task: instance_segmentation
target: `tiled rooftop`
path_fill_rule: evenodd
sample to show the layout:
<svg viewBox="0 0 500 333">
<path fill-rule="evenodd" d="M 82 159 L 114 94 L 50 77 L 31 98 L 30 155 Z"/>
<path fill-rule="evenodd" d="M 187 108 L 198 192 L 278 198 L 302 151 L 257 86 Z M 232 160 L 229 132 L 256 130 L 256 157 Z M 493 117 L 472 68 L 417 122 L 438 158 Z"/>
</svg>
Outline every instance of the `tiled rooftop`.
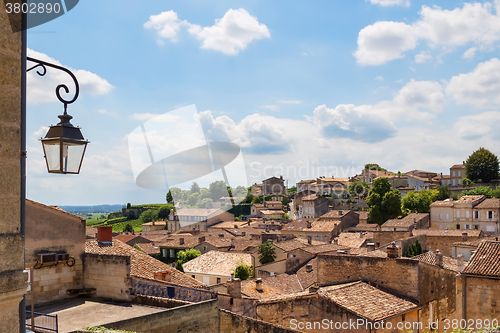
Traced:
<svg viewBox="0 0 500 333">
<path fill-rule="evenodd" d="M 216 208 L 210 209 L 190 208 L 184 208 L 179 210 L 178 210 L 176 214 L 178 216 L 198 216 L 205 217 L 211 215 L 215 215 L 215 212 L 219 214 L 224 212 L 223 210 L 219 209 L 214 209 Z"/>
<path fill-rule="evenodd" d="M 459 203 L 472 203 L 485 199 L 485 196 L 483 195 L 474 195 L 470 196 L 468 195 L 464 195 L 456 201 L 454 202 Z"/>
<path fill-rule="evenodd" d="M 204 284 L 179 271 L 172 267 L 158 260 L 157 260 L 143 252 L 132 247 L 116 239 L 112 241 L 112 244 L 103 244 L 94 239 L 90 240 L 87 240 L 85 246 L 85 253 L 119 255 L 130 256 L 131 268 L 130 275 L 152 280 L 154 277 L 154 271 L 168 271 L 172 272 L 172 276 L 171 283 L 180 286 L 194 288 L 205 288 Z"/>
<path fill-rule="evenodd" d="M 414 222 L 414 218 L 417 223 L 421 220 L 429 216 L 429 214 L 427 213 L 412 213 L 401 219 L 393 219 L 389 220 L 382 225 L 384 227 L 409 227 L 413 226 Z"/>
<path fill-rule="evenodd" d="M 454 202 L 453 199 L 449 199 L 449 200 L 436 201 L 431 204 L 430 207 L 452 207 L 454 206 Z"/>
<path fill-rule="evenodd" d="M 310 246 L 303 248 L 302 249 L 302 250 L 312 254 L 316 254 L 329 252 L 341 250 L 346 250 L 349 248 L 346 246 L 339 245 L 333 244 L 326 244 L 322 245 Z"/>
<path fill-rule="evenodd" d="M 73 214 L 69 213 L 62 209 L 57 206 L 50 205 L 46 205 L 29 199 L 26 199 L 26 202 L 36 205 L 43 208 L 50 209 L 57 212 L 65 214 L 66 216 L 74 218 L 74 219 L 83 220 L 81 217 Z"/>
<path fill-rule="evenodd" d="M 500 209 L 500 199 L 498 198 L 488 198 L 490 199 L 486 199 L 474 207 L 476 209 Z"/>
<path fill-rule="evenodd" d="M 431 236 L 448 236 L 461 237 L 463 233 L 467 233 L 468 237 L 478 237 L 480 236 L 482 231 L 478 229 L 463 230 L 451 229 L 453 230 L 431 229 L 416 229 L 418 230 L 413 230 L 412 232 L 414 236 L 422 235 Z"/>
<path fill-rule="evenodd" d="M 457 169 L 455 168 L 465 169 L 465 165 L 463 164 L 455 164 L 457 165 L 453 165 L 450 169 Z"/>
<path fill-rule="evenodd" d="M 319 219 L 327 218 L 331 219 L 332 218 L 340 218 L 344 216 L 350 212 L 350 210 L 330 210 L 330 211 L 320 216 Z"/>
<path fill-rule="evenodd" d="M 305 289 L 311 286 L 313 283 L 317 282 L 317 258 L 313 258 L 305 265 L 304 265 L 298 270 L 296 274 L 300 282 L 301 286 Z M 312 271 L 308 271 L 307 265 L 311 265 Z"/>
<path fill-rule="evenodd" d="M 307 239 L 305 243 L 298 240 L 300 238 L 295 238 L 297 239 L 288 240 L 274 243 L 275 247 L 279 248 L 285 252 L 293 251 L 294 250 L 300 248 L 306 247 L 307 241 Z"/>
<path fill-rule="evenodd" d="M 436 266 L 437 264 L 437 257 L 435 252 L 427 252 L 413 257 L 410 259 L 420 261 L 428 264 Z M 442 260 L 442 267 L 449 270 L 456 271 L 458 272 L 457 265 L 457 259 L 443 255 Z"/>
<path fill-rule="evenodd" d="M 386 258 L 387 258 L 387 253 L 381 250 L 376 250 L 368 252 L 361 254 L 358 256 L 369 257 Z"/>
<path fill-rule="evenodd" d="M 296 274 L 291 275 L 285 274 L 277 274 L 277 275 L 266 277 L 261 278 L 262 282 L 262 292 L 256 291 L 256 279 L 242 281 L 241 286 L 242 295 L 243 294 L 249 297 L 260 299 L 266 299 L 273 298 L 280 295 L 289 294 L 295 293 L 303 291 L 303 289 Z"/>
<path fill-rule="evenodd" d="M 373 321 L 377 321 L 410 311 L 419 308 L 416 304 L 410 302 L 393 295 L 380 290 L 363 282 L 359 281 L 357 282 L 321 288 L 318 290 L 318 295 L 326 298 L 355 314 Z"/>
<path fill-rule="evenodd" d="M 142 226 L 164 226 L 168 223 L 166 222 L 162 220 L 163 221 L 153 221 L 146 223 L 142 224 Z"/>
<path fill-rule="evenodd" d="M 239 265 L 242 260 L 245 265 L 252 265 L 251 254 L 234 253 L 214 251 L 210 251 L 184 264 L 183 267 L 185 272 L 200 274 L 210 274 L 229 277 L 231 272 Z"/>
<path fill-rule="evenodd" d="M 490 241 L 481 243 L 471 258 L 468 264 L 462 272 L 462 274 L 466 274 L 483 276 L 496 277 L 500 277 L 500 242 L 496 241 Z"/>
<path fill-rule="evenodd" d="M 138 247 L 147 254 L 149 255 L 153 255 L 160 254 L 160 250 L 159 246 L 153 243 L 137 243 L 136 246 Z"/>
</svg>

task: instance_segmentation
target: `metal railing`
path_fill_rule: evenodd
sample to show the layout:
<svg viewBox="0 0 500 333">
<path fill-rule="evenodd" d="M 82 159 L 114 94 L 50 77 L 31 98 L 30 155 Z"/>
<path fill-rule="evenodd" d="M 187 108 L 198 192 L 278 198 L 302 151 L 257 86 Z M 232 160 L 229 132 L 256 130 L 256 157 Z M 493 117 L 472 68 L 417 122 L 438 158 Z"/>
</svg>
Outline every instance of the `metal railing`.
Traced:
<svg viewBox="0 0 500 333">
<path fill-rule="evenodd" d="M 218 295 L 217 291 L 180 287 L 168 286 L 164 285 L 148 284 L 144 283 L 134 282 L 132 285 L 131 295 L 142 295 L 173 299 L 192 302 L 199 302 L 208 300 L 217 299 Z"/>
<path fill-rule="evenodd" d="M 57 315 L 51 315 L 35 312 L 34 313 L 34 319 L 31 312 L 32 311 L 26 310 L 26 328 L 33 330 L 35 332 L 46 333 L 50 333 L 54 332 L 58 333 L 58 319 Z M 34 325 L 32 325 L 33 318 L 34 320 Z"/>
</svg>

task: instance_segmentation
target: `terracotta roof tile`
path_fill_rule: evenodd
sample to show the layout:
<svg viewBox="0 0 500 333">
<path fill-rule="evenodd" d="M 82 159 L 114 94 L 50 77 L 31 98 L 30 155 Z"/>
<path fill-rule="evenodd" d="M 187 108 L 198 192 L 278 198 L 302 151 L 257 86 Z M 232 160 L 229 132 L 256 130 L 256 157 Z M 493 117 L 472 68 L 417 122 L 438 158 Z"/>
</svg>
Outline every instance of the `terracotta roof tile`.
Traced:
<svg viewBox="0 0 500 333">
<path fill-rule="evenodd" d="M 451 169 L 455 169 L 459 168 L 461 169 L 465 169 L 465 165 L 463 164 L 455 164 L 457 165 L 453 165 L 453 166 L 449 168 Z"/>
<path fill-rule="evenodd" d="M 243 294 L 249 297 L 260 299 L 268 299 L 273 298 L 280 295 L 302 292 L 303 289 L 296 274 L 291 275 L 285 274 L 277 274 L 277 275 L 266 277 L 261 278 L 262 282 L 262 292 L 256 291 L 256 279 L 242 281 L 241 286 L 242 295 Z"/>
<path fill-rule="evenodd" d="M 362 317 L 373 321 L 377 321 L 413 310 L 419 308 L 416 304 L 402 299 L 398 297 L 380 290 L 363 282 L 360 281 L 352 283 L 320 288 L 317 294 L 326 298 L 346 309 Z"/>
<path fill-rule="evenodd" d="M 455 201 L 457 203 L 473 203 L 477 201 L 485 199 L 485 196 L 483 195 L 465 195 L 461 197 L 460 196 L 459 200 Z"/>
<path fill-rule="evenodd" d="M 152 280 L 154 280 L 154 271 L 168 271 L 172 272 L 172 276 L 171 283 L 180 286 L 194 288 L 205 288 L 204 284 L 166 264 L 118 240 L 113 240 L 111 244 L 103 244 L 94 239 L 92 240 L 87 240 L 85 246 L 85 253 L 120 255 L 130 256 L 131 266 L 130 275 Z"/>
<path fill-rule="evenodd" d="M 482 235 L 482 231 L 478 229 L 464 230 L 459 229 L 461 230 L 454 229 L 450 230 L 432 229 L 419 229 L 411 231 L 415 237 L 419 235 L 434 236 L 461 237 L 463 233 L 467 233 L 468 237 L 479 237 Z"/>
<path fill-rule="evenodd" d="M 303 248 L 302 249 L 302 250 L 312 254 L 317 254 L 342 250 L 347 250 L 348 248 L 349 247 L 335 244 L 325 244 L 323 245 L 310 246 Z"/>
<path fill-rule="evenodd" d="M 414 218 L 415 219 L 417 223 L 423 219 L 430 216 L 429 215 L 428 213 L 412 213 L 401 219 L 395 219 L 389 220 L 382 225 L 384 227 L 409 227 L 413 226 L 414 222 Z"/>
<path fill-rule="evenodd" d="M 136 246 L 138 247 L 147 254 L 150 255 L 155 255 L 160 254 L 160 249 L 158 245 L 153 243 L 137 243 Z"/>
<path fill-rule="evenodd" d="M 210 251 L 184 264 L 183 267 L 185 272 L 201 274 L 210 274 L 229 277 L 231 272 L 238 266 L 241 260 L 246 265 L 252 265 L 251 254 L 234 253 L 214 251 Z"/>
<path fill-rule="evenodd" d="M 366 252 L 365 254 L 361 254 L 358 256 L 369 257 L 386 258 L 387 258 L 387 253 L 381 250 L 376 250 L 368 252 Z"/>
<path fill-rule="evenodd" d="M 462 272 L 462 274 L 466 274 L 475 275 L 495 277 L 500 277 L 500 242 L 494 241 L 481 243 L 473 255 L 465 268 Z"/>
<path fill-rule="evenodd" d="M 438 207 L 436 206 L 445 207 L 452 207 L 454 206 L 454 202 L 453 199 L 448 200 L 436 201 L 431 204 L 430 207 Z"/>
<path fill-rule="evenodd" d="M 436 253 L 432 252 L 427 252 L 413 257 L 410 259 L 419 261 L 432 265 L 437 266 L 437 258 Z M 457 259 L 443 255 L 442 260 L 442 268 L 458 272 L 457 265 Z"/>
<path fill-rule="evenodd" d="M 498 198 L 488 198 L 490 199 L 486 199 L 474 207 L 476 209 L 500 209 L 500 199 Z"/>
<path fill-rule="evenodd" d="M 296 239 L 288 240 L 274 243 L 275 247 L 279 248 L 285 252 L 296 250 L 296 249 L 306 247 L 307 240 L 306 239 L 306 243 L 299 241 L 298 238 Z"/>
<path fill-rule="evenodd" d="M 312 258 L 307 264 L 302 266 L 297 272 L 296 274 L 300 282 L 301 286 L 305 289 L 309 287 L 313 284 L 317 282 L 317 258 Z M 308 266 L 309 264 L 312 269 L 310 272 Z"/>
<path fill-rule="evenodd" d="M 320 216 L 319 219 L 330 218 L 340 218 L 352 211 L 348 210 L 330 210 L 330 211 Z"/>
</svg>

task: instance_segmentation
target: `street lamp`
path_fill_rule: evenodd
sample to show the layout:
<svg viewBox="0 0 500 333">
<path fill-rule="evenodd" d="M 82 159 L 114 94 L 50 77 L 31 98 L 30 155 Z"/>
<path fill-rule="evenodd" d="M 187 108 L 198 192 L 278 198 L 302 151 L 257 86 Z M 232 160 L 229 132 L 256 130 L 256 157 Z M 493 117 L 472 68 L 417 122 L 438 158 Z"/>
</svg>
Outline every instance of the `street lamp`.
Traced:
<svg viewBox="0 0 500 333">
<path fill-rule="evenodd" d="M 76 91 L 74 97 L 69 100 L 65 100 L 60 94 L 60 90 L 64 89 L 67 94 L 69 90 L 65 84 L 61 84 L 56 87 L 56 96 L 64 105 L 64 113 L 58 116 L 61 121 L 57 124 L 50 127 L 45 137 L 41 139 L 44 155 L 49 173 L 72 174 L 79 174 L 87 144 L 90 142 L 85 140 L 79 128 L 70 123 L 72 116 L 67 114 L 67 105 L 72 103 L 78 98 L 79 92 L 79 85 L 77 80 L 71 71 L 63 67 L 29 57 L 26 59 L 38 64 L 26 70 L 28 72 L 40 66 L 42 71 L 37 70 L 37 75 L 44 76 L 46 73 L 46 66 L 61 70 L 69 74 L 75 83 Z"/>
</svg>

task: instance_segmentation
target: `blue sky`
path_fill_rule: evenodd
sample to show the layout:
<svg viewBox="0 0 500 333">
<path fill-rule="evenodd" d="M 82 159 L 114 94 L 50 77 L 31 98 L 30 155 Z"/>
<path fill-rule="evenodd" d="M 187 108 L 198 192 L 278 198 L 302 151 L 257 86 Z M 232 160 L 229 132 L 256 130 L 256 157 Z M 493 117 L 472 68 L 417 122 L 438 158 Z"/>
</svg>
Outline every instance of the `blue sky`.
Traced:
<svg viewBox="0 0 500 333">
<path fill-rule="evenodd" d="M 32 56 L 55 61 L 74 70 L 82 86 L 80 98 L 67 109 L 90 143 L 80 176 L 47 175 L 38 138 L 45 135 L 46 127 L 55 122 L 63 107 L 53 97 L 53 89 L 64 77 L 57 74 L 41 79 L 30 73 L 28 85 L 28 197 L 48 204 L 80 204 L 164 202 L 165 190 L 147 190 L 136 186 L 128 151 L 128 134 L 156 115 L 194 104 L 209 140 L 234 142 L 241 147 L 246 170 L 235 182 L 244 186 L 270 176 L 284 174 L 290 185 L 302 179 L 323 175 L 345 177 L 353 175 L 366 163 L 377 163 L 393 171 L 425 170 L 448 173 L 451 165 L 460 163 L 481 145 L 499 154 L 497 129 L 500 122 L 500 62 L 497 58 L 500 33 L 499 2 L 479 2 L 392 0 L 356 1 L 181 1 L 148 1 L 146 5 L 123 1 L 81 1 L 74 9 L 57 19 L 28 31 L 28 47 Z M 165 124 L 167 136 L 170 124 Z"/>
</svg>

